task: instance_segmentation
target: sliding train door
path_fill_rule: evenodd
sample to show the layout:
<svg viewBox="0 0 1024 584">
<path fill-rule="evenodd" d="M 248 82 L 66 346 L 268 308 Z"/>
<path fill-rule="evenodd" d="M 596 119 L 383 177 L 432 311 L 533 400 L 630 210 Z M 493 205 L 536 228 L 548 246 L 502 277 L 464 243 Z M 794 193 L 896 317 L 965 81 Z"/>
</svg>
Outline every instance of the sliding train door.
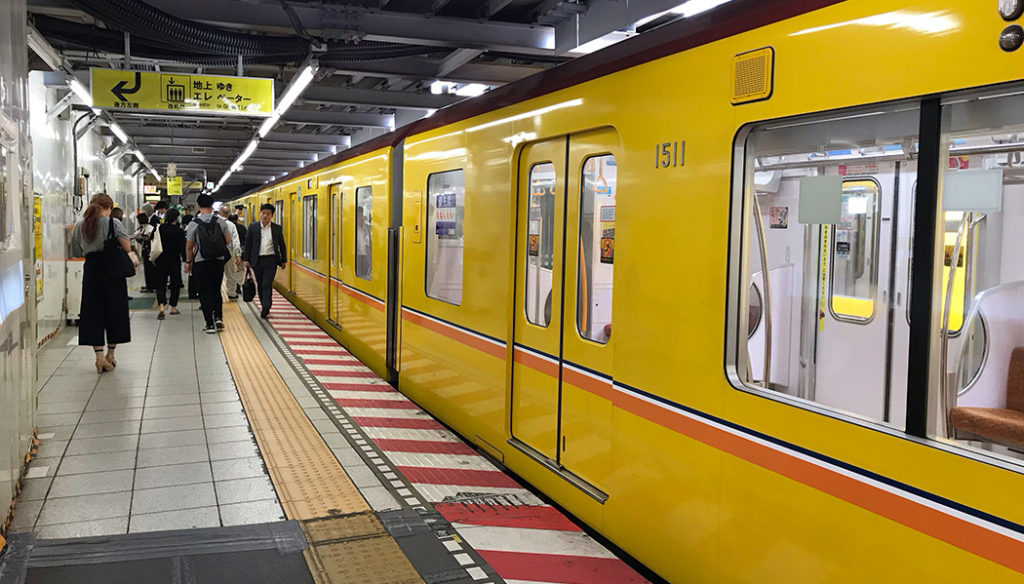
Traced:
<svg viewBox="0 0 1024 584">
<path fill-rule="evenodd" d="M 342 197 L 340 184 L 334 184 L 329 187 L 329 207 L 328 226 L 329 232 L 328 243 L 329 247 L 328 260 L 328 272 L 326 281 L 327 293 L 327 320 L 336 326 L 339 322 L 337 303 L 337 296 L 339 292 L 334 283 L 335 280 L 341 282 L 341 243 L 343 239 L 341 230 L 342 226 Z"/>
<path fill-rule="evenodd" d="M 524 147 L 519 162 L 519 178 L 514 346 L 511 425 L 514 444 L 560 473 L 596 498 L 604 499 L 599 487 L 606 479 L 609 469 L 613 348 L 612 341 L 612 308 L 618 137 L 610 128 L 536 143 Z"/>
<path fill-rule="evenodd" d="M 296 217 L 298 211 L 297 206 L 298 192 L 293 192 L 288 195 L 288 247 L 289 253 L 295 256 L 299 255 L 297 244 L 297 227 L 298 223 Z M 294 293 L 294 262 L 290 261 L 287 264 L 287 279 L 289 292 Z"/>
<path fill-rule="evenodd" d="M 518 224 L 514 337 L 512 383 L 511 430 L 513 437 L 547 459 L 557 460 L 560 398 L 560 360 L 562 329 L 562 314 L 567 137 L 526 145 L 520 153 L 519 168 Z"/>
</svg>

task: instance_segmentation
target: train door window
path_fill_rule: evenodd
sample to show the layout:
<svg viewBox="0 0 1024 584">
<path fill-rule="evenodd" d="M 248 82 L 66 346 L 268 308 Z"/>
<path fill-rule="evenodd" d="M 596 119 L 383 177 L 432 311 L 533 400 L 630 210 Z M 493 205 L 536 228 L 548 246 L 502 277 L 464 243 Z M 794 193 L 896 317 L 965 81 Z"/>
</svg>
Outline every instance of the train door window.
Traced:
<svg viewBox="0 0 1024 584">
<path fill-rule="evenodd" d="M 830 308 L 837 318 L 859 321 L 868 321 L 874 316 L 878 263 L 877 250 L 879 207 L 879 186 L 872 180 L 847 180 L 842 182 L 841 211 L 839 222 L 832 227 Z"/>
<path fill-rule="evenodd" d="M 936 296 L 941 299 L 937 316 L 941 359 L 932 359 L 932 404 L 939 404 L 941 413 L 932 428 L 933 436 L 982 453 L 1023 462 L 1024 456 L 1024 262 L 1019 251 L 1024 248 L 1024 96 L 1018 87 L 956 97 L 943 106 L 941 212 L 939 226 L 945 225 L 936 238 Z"/>
<path fill-rule="evenodd" d="M 427 183 L 428 213 L 426 240 L 426 274 L 425 283 L 427 296 L 457 305 L 461 303 L 463 282 L 463 241 L 465 194 L 465 174 L 461 169 L 446 172 L 430 174 Z"/>
<path fill-rule="evenodd" d="M 533 165 L 530 172 L 529 216 L 526 247 L 528 255 L 527 270 L 525 281 L 526 313 L 529 322 L 538 326 L 547 327 L 551 319 L 552 304 L 553 300 L 551 296 L 553 262 L 556 173 L 553 163 L 547 162 Z"/>
<path fill-rule="evenodd" d="M 316 195 L 309 195 L 304 197 L 302 201 L 303 213 L 303 237 L 302 250 L 303 258 L 310 260 L 317 260 L 317 199 Z"/>
<path fill-rule="evenodd" d="M 615 221 L 617 178 L 616 158 L 610 154 L 588 157 L 583 163 L 581 190 L 579 240 L 579 271 L 577 285 L 577 330 L 582 337 L 602 344 L 608 343 L 611 333 L 614 256 L 615 250 Z"/>
<path fill-rule="evenodd" d="M 738 134 L 735 149 L 735 193 L 732 210 L 727 367 L 734 386 L 760 392 L 808 408 L 844 414 L 901 427 L 904 420 L 889 415 L 892 400 L 905 400 L 905 387 L 891 382 L 894 358 L 906 359 L 906 349 L 895 346 L 888 338 L 891 296 L 888 291 L 894 247 L 895 212 L 906 215 L 912 193 L 897 186 L 915 174 L 920 110 L 915 102 L 844 111 L 748 126 Z"/>
<path fill-rule="evenodd" d="M 356 188 L 355 225 L 355 273 L 357 277 L 367 280 L 372 280 L 372 186 Z"/>
<path fill-rule="evenodd" d="M 274 221 L 278 222 L 283 224 L 283 199 L 274 201 L 275 212 L 274 217 Z"/>
</svg>

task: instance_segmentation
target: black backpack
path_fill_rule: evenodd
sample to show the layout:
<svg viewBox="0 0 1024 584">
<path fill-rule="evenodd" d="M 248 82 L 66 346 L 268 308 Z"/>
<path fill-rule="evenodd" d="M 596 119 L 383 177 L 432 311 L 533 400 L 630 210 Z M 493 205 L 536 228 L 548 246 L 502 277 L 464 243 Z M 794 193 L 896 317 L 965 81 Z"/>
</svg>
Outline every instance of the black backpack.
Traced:
<svg viewBox="0 0 1024 584">
<path fill-rule="evenodd" d="M 196 235 L 199 251 L 204 260 L 223 258 L 228 256 L 228 250 L 223 231 L 217 223 L 218 217 L 214 216 L 207 222 L 196 220 Z"/>
</svg>

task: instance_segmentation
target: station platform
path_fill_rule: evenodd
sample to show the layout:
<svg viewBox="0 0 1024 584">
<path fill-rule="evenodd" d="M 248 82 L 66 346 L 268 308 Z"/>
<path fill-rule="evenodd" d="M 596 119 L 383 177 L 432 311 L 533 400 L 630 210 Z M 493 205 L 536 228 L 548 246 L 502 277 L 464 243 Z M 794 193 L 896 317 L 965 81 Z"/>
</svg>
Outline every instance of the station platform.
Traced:
<svg viewBox="0 0 1024 584">
<path fill-rule="evenodd" d="M 133 342 L 117 348 L 117 370 L 96 375 L 90 347 L 77 347 L 77 329 L 68 326 L 39 352 L 38 448 L 16 502 L 8 553 L 0 567 L 0 583 L 227 582 L 407 583 L 618 584 L 648 582 L 624 560 L 373 373 L 277 292 L 269 321 L 258 318 L 259 303 L 225 303 L 226 330 L 218 335 L 203 334 L 198 302 L 181 302 L 181 314 L 159 321 L 151 309 L 132 310 Z"/>
</svg>

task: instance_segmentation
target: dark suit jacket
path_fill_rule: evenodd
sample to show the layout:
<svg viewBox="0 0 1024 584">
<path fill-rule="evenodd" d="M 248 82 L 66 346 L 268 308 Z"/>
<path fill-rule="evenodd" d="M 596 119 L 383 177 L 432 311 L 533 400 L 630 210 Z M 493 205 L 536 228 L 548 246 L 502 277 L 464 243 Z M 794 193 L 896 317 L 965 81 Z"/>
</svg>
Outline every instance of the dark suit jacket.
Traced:
<svg viewBox="0 0 1024 584">
<path fill-rule="evenodd" d="M 242 259 L 255 266 L 260 254 L 260 250 L 262 231 L 262 227 L 259 221 L 249 225 L 246 229 Z M 285 242 L 281 225 L 274 223 L 270 223 L 271 231 L 275 254 L 277 255 L 277 263 L 279 266 L 287 263 L 287 255 Z"/>
</svg>

